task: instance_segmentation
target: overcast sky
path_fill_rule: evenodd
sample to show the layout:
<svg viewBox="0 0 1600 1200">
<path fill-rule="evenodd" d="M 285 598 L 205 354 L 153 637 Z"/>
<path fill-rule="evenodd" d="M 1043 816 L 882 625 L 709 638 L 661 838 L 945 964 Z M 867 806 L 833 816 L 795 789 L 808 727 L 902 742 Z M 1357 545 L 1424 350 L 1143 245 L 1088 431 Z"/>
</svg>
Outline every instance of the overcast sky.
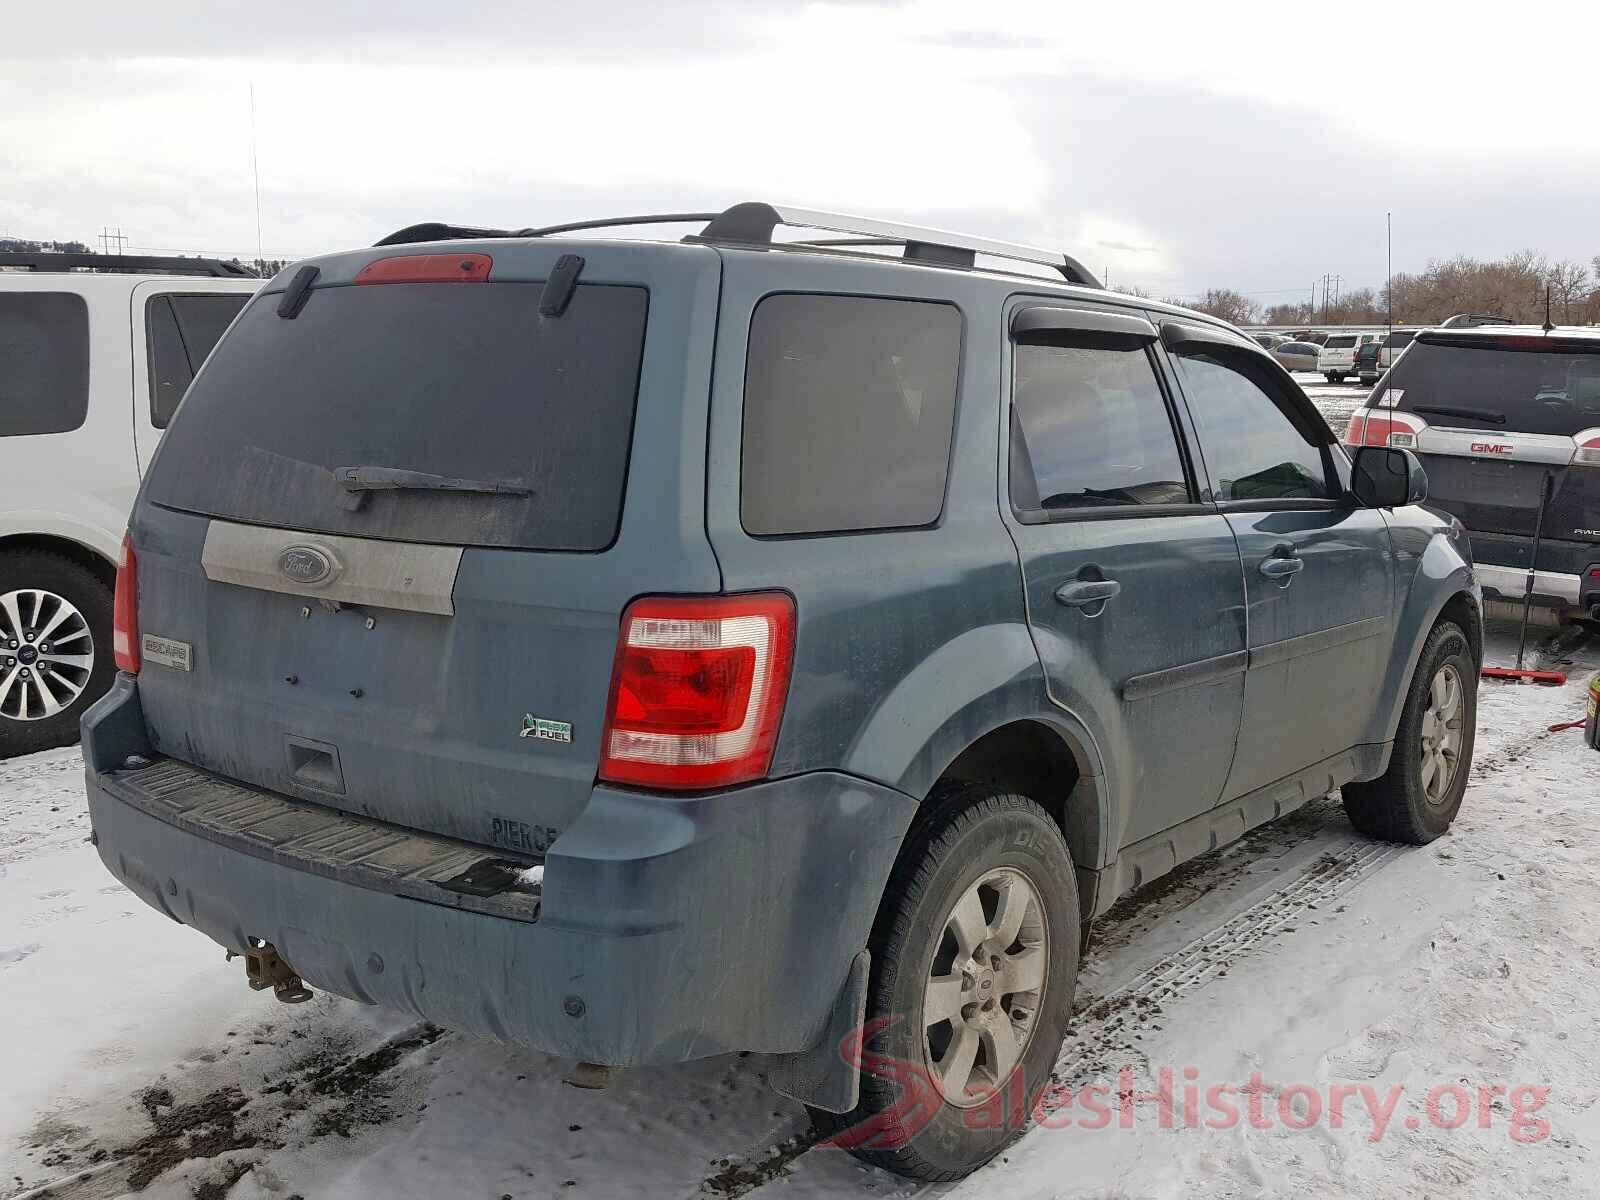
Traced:
<svg viewBox="0 0 1600 1200">
<path fill-rule="evenodd" d="M 1208 286 L 1236 286 L 1264 304 L 1306 297 L 1323 272 L 1339 272 L 1345 289 L 1384 282 L 1386 209 L 1394 212 L 1394 269 L 1413 270 L 1450 253 L 1497 256 L 1525 247 L 1586 262 L 1600 251 L 1600 88 L 1594 81 L 1600 5 L 1341 4 L 1317 19 L 1294 17 L 1294 6 L 943 2 L 819 4 L 651 0 L 583 4 L 400 0 L 379 4 L 29 0 L 8 10 L 0 59 L 0 235 L 94 242 L 103 226 L 121 227 L 132 247 L 255 256 L 250 87 L 254 85 L 261 238 L 267 256 L 291 258 L 370 242 L 397 227 L 427 219 L 517 227 L 612 213 L 713 208 L 755 197 L 902 218 L 1067 249 L 1117 282 L 1185 298 Z"/>
</svg>

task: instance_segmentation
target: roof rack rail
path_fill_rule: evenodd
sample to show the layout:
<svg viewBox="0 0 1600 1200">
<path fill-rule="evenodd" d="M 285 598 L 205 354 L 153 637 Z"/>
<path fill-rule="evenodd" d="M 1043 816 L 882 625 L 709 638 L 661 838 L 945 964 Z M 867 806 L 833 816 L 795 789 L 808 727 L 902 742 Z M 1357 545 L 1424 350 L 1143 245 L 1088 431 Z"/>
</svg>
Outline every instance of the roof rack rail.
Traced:
<svg viewBox="0 0 1600 1200">
<path fill-rule="evenodd" d="M 510 230 L 464 227 L 435 222 L 423 223 L 407 227 L 387 236 L 374 245 L 381 246 L 444 240 L 540 237 L 591 229 L 667 223 L 707 223 L 717 217 L 717 213 L 672 213 L 596 219 L 547 226 Z"/>
<path fill-rule="evenodd" d="M 869 241 L 856 244 L 903 245 L 906 260 L 971 268 L 978 254 L 1052 267 L 1071 283 L 1097 288 L 1103 286 L 1079 261 L 1064 253 L 937 229 L 816 210 L 777 206 L 761 202 L 745 202 L 730 207 L 712 220 L 694 240 L 772 244 L 772 233 L 778 225 L 856 235 Z M 849 241 L 833 240 L 806 243 L 817 245 L 850 245 Z"/>
<path fill-rule="evenodd" d="M 1099 289 L 1103 285 L 1076 259 L 1064 253 L 942 230 L 816 210 L 776 206 L 762 202 L 743 202 L 717 213 L 668 213 L 597 219 L 516 230 L 472 228 L 433 222 L 405 227 L 374 244 L 380 246 L 443 240 L 540 237 L 585 230 L 651 224 L 704 223 L 703 230 L 684 239 L 697 242 L 730 242 L 751 245 L 792 245 L 831 248 L 903 246 L 905 260 L 936 265 L 971 268 L 979 254 L 1054 268 L 1070 283 Z M 847 238 L 811 239 L 793 243 L 774 243 L 771 236 L 778 225 L 853 235 Z"/>
<path fill-rule="evenodd" d="M 18 268 L 33 271 L 64 271 L 85 269 L 113 273 L 167 274 L 194 275 L 227 278 L 256 278 L 255 273 L 240 263 L 201 257 L 109 255 L 89 253 L 55 252 L 0 252 L 0 268 Z"/>
</svg>

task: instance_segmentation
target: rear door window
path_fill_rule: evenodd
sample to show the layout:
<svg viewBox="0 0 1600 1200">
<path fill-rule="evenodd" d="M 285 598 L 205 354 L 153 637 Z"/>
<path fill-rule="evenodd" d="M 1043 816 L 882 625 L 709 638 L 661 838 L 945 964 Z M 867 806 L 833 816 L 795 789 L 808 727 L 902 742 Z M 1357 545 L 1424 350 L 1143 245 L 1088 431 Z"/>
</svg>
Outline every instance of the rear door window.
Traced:
<svg viewBox="0 0 1600 1200">
<path fill-rule="evenodd" d="M 1199 434 L 1202 451 L 1217 501 L 1244 501 L 1268 499 L 1322 499 L 1332 496 L 1323 450 L 1306 439 L 1267 392 L 1249 376 L 1220 357 L 1207 353 L 1188 352 L 1177 355 L 1183 390 Z"/>
<path fill-rule="evenodd" d="M 492 283 L 407 283 L 318 287 L 294 320 L 277 316 L 278 295 L 263 295 L 244 312 L 199 376 L 152 466 L 148 495 L 156 504 L 255 524 L 310 531 L 443 544 L 596 552 L 613 542 L 620 522 L 646 323 L 648 292 L 641 287 L 580 284 L 560 318 L 540 318 L 541 281 Z M 341 467 L 382 468 L 502 488 L 499 492 L 404 489 L 349 491 L 334 474 Z"/>
<path fill-rule="evenodd" d="M 748 533 L 761 536 L 924 526 L 937 520 L 942 511 L 954 418 L 962 332 L 959 310 L 946 303 L 820 294 L 785 294 L 766 297 L 755 309 L 750 326 L 745 384 L 741 462 L 741 523 Z"/>
<path fill-rule="evenodd" d="M 1178 504 L 1192 501 L 1168 406 L 1158 383 L 1148 349 L 1020 344 L 1015 351 L 1010 489 L 1013 506 L 1020 513 L 1047 513 L 1125 505 Z"/>
<path fill-rule="evenodd" d="M 82 427 L 87 415 L 89 380 L 88 313 L 83 297 L 68 292 L 0 292 L 0 436 L 25 436 L 68 432 Z"/>
<path fill-rule="evenodd" d="M 1430 425 L 1569 436 L 1600 425 L 1600 341 L 1594 351 L 1556 351 L 1508 346 L 1468 346 L 1419 341 L 1391 369 L 1385 389 L 1388 398 L 1399 394 L 1398 409 L 1415 412 Z"/>
<path fill-rule="evenodd" d="M 247 302 L 248 295 L 194 295 L 170 294 L 151 297 L 146 303 L 146 322 L 151 420 L 155 428 L 164 429 L 192 379 L 229 324 Z"/>
</svg>

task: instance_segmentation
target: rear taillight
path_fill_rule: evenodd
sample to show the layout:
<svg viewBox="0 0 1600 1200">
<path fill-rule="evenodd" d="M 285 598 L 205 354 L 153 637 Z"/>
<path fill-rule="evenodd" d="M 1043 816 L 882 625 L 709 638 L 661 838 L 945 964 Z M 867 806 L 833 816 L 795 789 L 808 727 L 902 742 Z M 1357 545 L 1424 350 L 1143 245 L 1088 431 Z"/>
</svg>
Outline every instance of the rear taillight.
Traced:
<svg viewBox="0 0 1600 1200">
<path fill-rule="evenodd" d="M 445 282 L 487 282 L 493 266 L 492 256 L 479 253 L 456 253 L 395 256 L 377 260 L 368 264 L 357 276 L 355 282 L 362 284 Z"/>
<path fill-rule="evenodd" d="M 137 560 L 129 536 L 125 534 L 121 548 L 114 591 L 112 640 L 114 661 L 119 670 L 138 674 L 141 663 L 140 655 L 137 604 Z"/>
<path fill-rule="evenodd" d="M 795 639 L 795 605 L 786 593 L 763 593 L 717 597 L 659 597 L 638 599 L 624 612 L 603 734 L 599 777 L 606 781 L 678 789 L 709 789 L 755 780 L 767 775 L 788 689 Z"/>
<path fill-rule="evenodd" d="M 1352 413 L 1344 438 L 1346 444 L 1352 446 L 1385 446 L 1414 449 L 1418 435 L 1425 426 L 1415 419 L 1377 409 L 1364 409 Z"/>
<path fill-rule="evenodd" d="M 1574 435 L 1577 447 L 1572 460 L 1574 465 L 1596 466 L 1600 468 L 1600 429 L 1589 429 Z"/>
</svg>

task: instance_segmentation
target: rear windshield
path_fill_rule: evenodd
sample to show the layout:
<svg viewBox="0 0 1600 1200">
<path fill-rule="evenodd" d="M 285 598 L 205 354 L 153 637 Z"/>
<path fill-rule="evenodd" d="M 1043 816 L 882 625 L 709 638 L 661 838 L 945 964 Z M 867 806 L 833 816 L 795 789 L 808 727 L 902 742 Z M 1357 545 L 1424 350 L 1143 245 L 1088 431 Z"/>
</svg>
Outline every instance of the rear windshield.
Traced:
<svg viewBox="0 0 1600 1200">
<path fill-rule="evenodd" d="M 1389 333 L 1382 345 L 1387 348 L 1396 347 L 1403 347 L 1409 344 L 1415 336 L 1415 331 Z"/>
<path fill-rule="evenodd" d="M 353 285 L 316 289 L 293 320 L 277 316 L 278 295 L 263 296 L 246 310 L 206 363 L 166 436 L 149 482 L 149 498 L 160 505 L 224 518 L 307 531 L 442 544 L 595 551 L 614 541 L 620 520 L 647 311 L 647 291 L 636 287 L 580 285 L 562 316 L 542 318 L 538 311 L 542 282 Z M 352 493 L 335 481 L 341 467 L 386 468 L 511 489 L 521 494 L 385 488 Z"/>
<path fill-rule="evenodd" d="M 1331 349 L 1338 349 L 1351 348 L 1356 345 L 1357 339 L 1355 335 L 1339 335 L 1329 337 L 1323 344 L 1324 348 Z"/>
<path fill-rule="evenodd" d="M 1416 412 L 1431 424 L 1452 427 L 1493 429 L 1568 436 L 1600 424 L 1600 346 L 1592 353 L 1456 346 L 1421 342 L 1415 344 L 1387 375 L 1379 402 L 1400 392 L 1397 408 Z"/>
</svg>

